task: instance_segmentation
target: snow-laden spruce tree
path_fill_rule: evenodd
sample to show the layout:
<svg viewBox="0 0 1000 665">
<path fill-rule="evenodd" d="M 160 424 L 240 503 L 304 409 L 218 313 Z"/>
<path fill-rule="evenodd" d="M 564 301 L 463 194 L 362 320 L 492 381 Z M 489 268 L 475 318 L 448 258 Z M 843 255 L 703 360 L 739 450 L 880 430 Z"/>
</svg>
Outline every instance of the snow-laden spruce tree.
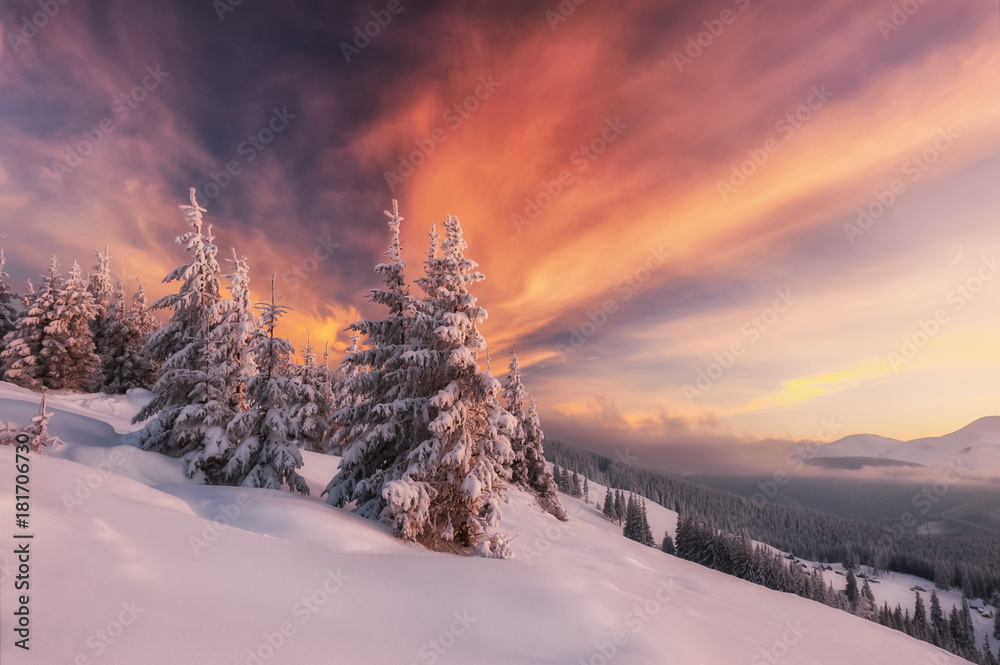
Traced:
<svg viewBox="0 0 1000 665">
<path fill-rule="evenodd" d="M 0 250 L 0 340 L 5 338 L 6 334 L 14 329 L 17 316 L 16 311 L 12 303 L 14 296 L 10 288 L 9 281 L 10 277 L 5 271 L 6 258 L 2 250 Z M 3 343 L 0 341 L 0 349 L 3 349 Z"/>
<path fill-rule="evenodd" d="M 469 288 L 484 279 L 476 263 L 463 254 L 467 247 L 458 217 L 450 216 L 443 222 L 444 234 L 437 252 L 438 239 L 433 231 L 424 276 L 416 281 L 426 295 L 417 310 L 412 332 L 421 347 L 405 352 L 403 360 L 417 370 L 420 384 L 427 392 L 428 423 L 425 438 L 407 453 L 404 476 L 386 484 L 387 510 L 396 531 L 409 537 L 452 538 L 461 545 L 475 545 L 479 554 L 505 556 L 508 544 L 500 534 L 489 535 L 488 529 L 497 526 L 501 518 L 500 499 L 514 456 L 509 439 L 518 421 L 500 405 L 501 383 L 478 365 L 478 354 L 488 348 L 477 326 L 488 317 Z"/>
<path fill-rule="evenodd" d="M 190 188 L 190 204 L 180 206 L 191 230 L 175 238 L 173 245 L 183 246 L 190 256 L 190 262 L 174 269 L 163 279 L 163 283 L 180 282 L 178 292 L 164 296 L 151 305 L 152 310 L 167 309 L 173 311 L 167 322 L 150 336 L 147 343 L 147 352 L 153 360 L 163 363 L 178 353 L 190 353 L 189 346 L 203 344 L 208 332 L 215 323 L 214 315 L 220 298 L 220 267 L 216 259 L 217 251 L 211 231 L 211 225 L 203 232 L 204 223 L 202 213 L 208 212 L 196 202 L 195 188 Z"/>
<path fill-rule="evenodd" d="M 106 247 L 104 251 L 94 250 L 97 256 L 97 261 L 90 274 L 87 288 L 94 300 L 95 314 L 91 324 L 96 352 L 102 359 L 102 364 L 110 353 L 109 344 L 105 338 L 109 333 L 107 326 L 107 317 L 115 296 L 114 292 L 115 282 L 111 274 L 109 249 Z"/>
<path fill-rule="evenodd" d="M 357 514 L 372 520 L 387 519 L 387 499 L 383 492 L 387 483 L 401 477 L 408 447 L 419 435 L 416 423 L 425 406 L 425 400 L 421 399 L 415 377 L 412 381 L 403 355 L 414 348 L 410 341 L 410 332 L 416 307 L 405 280 L 399 230 L 402 219 L 394 199 L 391 213 L 386 211 L 391 238 L 384 260 L 373 268 L 382 278 L 383 287 L 369 291 L 369 300 L 388 309 L 385 319 L 356 321 L 349 328 L 354 334 L 366 336 L 367 348 L 354 350 L 345 357 L 340 389 L 345 405 L 333 415 L 337 427 L 331 445 L 343 447 L 343 453 L 339 471 L 324 490 L 328 504 L 339 507 L 354 503 Z"/>
<path fill-rule="evenodd" d="M 298 443 L 304 449 L 317 452 L 327 452 L 329 421 L 333 411 L 333 401 L 330 374 L 325 353 L 323 366 L 318 366 L 315 350 L 311 342 L 311 338 L 307 333 L 307 341 L 303 348 L 302 357 L 303 363 L 295 367 L 297 394 L 290 408 L 292 417 L 298 433 Z"/>
<path fill-rule="evenodd" d="M 0 355 L 4 380 L 29 389 L 37 389 L 42 387 L 45 374 L 40 355 L 46 335 L 45 329 L 50 310 L 54 306 L 57 290 L 62 286 L 57 259 L 53 256 L 49 273 L 42 282 L 41 289 L 37 294 L 29 279 L 27 292 L 22 299 L 23 309 L 16 319 L 14 328 L 4 337 L 4 348 Z"/>
<path fill-rule="evenodd" d="M 142 448 L 178 457 L 187 456 L 189 476 L 204 482 L 223 482 L 223 466 L 208 460 L 225 460 L 225 451 L 232 447 L 225 430 L 233 414 L 228 405 L 228 391 L 222 380 L 224 373 L 209 364 L 208 335 L 215 323 L 219 296 L 219 267 L 210 226 L 207 234 L 202 231 L 204 210 L 196 202 L 195 189 L 190 189 L 190 205 L 179 206 L 192 230 L 176 238 L 174 244 L 184 246 L 191 258 L 190 263 L 177 267 L 165 277 L 164 282 L 180 282 L 179 292 L 165 296 L 152 304 L 155 309 L 173 309 L 168 322 L 148 336 L 144 351 L 155 361 L 161 362 L 160 375 L 152 390 L 158 395 L 134 417 L 133 423 L 152 418 L 139 434 Z"/>
<path fill-rule="evenodd" d="M 208 362 L 220 375 L 220 384 L 226 392 L 226 403 L 233 412 L 245 410 L 247 405 L 244 394 L 246 381 L 258 373 L 251 345 L 251 341 L 256 332 L 257 320 L 251 302 L 249 270 L 246 257 L 238 257 L 234 248 L 233 258 L 225 260 L 231 264 L 229 273 L 221 276 L 229 279 L 230 298 L 218 300 L 210 317 L 213 322 L 208 335 Z"/>
<path fill-rule="evenodd" d="M 41 453 L 44 447 L 53 447 L 64 443 L 57 437 L 53 436 L 48 433 L 48 423 L 54 414 L 47 411 L 47 393 L 43 387 L 39 411 L 36 415 L 32 417 L 31 424 L 23 431 L 29 438 L 28 444 L 34 453 Z"/>
<path fill-rule="evenodd" d="M 252 353 L 257 360 L 259 373 L 249 379 L 246 389 L 247 410 L 235 416 L 228 426 L 229 435 L 238 443 L 224 470 L 230 482 L 247 487 L 279 489 L 286 485 L 293 491 L 305 495 L 309 495 L 309 486 L 297 472 L 303 463 L 296 439 L 296 427 L 291 415 L 291 406 L 301 390 L 297 380 L 288 374 L 288 366 L 293 347 L 288 340 L 275 336 L 275 329 L 280 318 L 289 309 L 275 304 L 272 278 L 271 302 L 256 305 L 262 312 L 251 342 Z"/>
<path fill-rule="evenodd" d="M 160 327 L 160 323 L 152 313 L 145 291 L 143 283 L 137 279 L 138 286 L 136 291 L 133 295 L 132 302 L 126 316 L 129 327 L 136 339 L 136 345 L 134 351 L 137 363 L 134 368 L 134 381 L 137 387 L 149 389 L 154 385 L 159 372 L 159 364 L 145 352 L 147 348 L 146 343 L 150 335 Z"/>
<path fill-rule="evenodd" d="M 517 354 L 513 352 L 504 384 L 503 402 L 508 412 L 516 418 L 517 422 L 511 441 L 515 456 L 512 465 L 512 479 L 518 485 L 535 493 L 544 509 L 562 521 L 567 518 L 558 496 L 558 488 L 554 479 L 546 464 L 542 443 L 544 436 L 538 417 L 536 402 L 523 386 Z"/>
<path fill-rule="evenodd" d="M 45 385 L 50 388 L 90 392 L 98 390 L 101 384 L 101 361 L 95 350 L 91 325 L 98 310 L 78 263 L 74 262 L 64 284 L 56 292 L 55 305 L 46 321 L 45 336 L 40 354 L 45 371 Z"/>
<path fill-rule="evenodd" d="M 126 304 L 123 280 L 119 276 L 104 322 L 103 330 L 106 353 L 102 358 L 104 381 L 103 391 L 110 394 L 123 394 L 133 388 L 150 388 L 155 380 L 155 368 L 143 352 L 144 339 L 155 327 L 156 321 L 148 311 L 148 306 L 141 282 L 130 307 Z"/>
</svg>

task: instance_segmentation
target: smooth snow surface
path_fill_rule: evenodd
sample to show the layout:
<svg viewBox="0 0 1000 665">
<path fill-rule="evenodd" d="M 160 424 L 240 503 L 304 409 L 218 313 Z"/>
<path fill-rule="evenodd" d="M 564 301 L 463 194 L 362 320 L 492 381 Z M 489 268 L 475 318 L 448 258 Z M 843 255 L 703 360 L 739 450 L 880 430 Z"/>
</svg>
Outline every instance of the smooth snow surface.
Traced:
<svg viewBox="0 0 1000 665">
<path fill-rule="evenodd" d="M 563 497 L 572 521 L 563 524 L 538 509 L 530 496 L 516 490 L 508 495 L 502 528 L 513 537 L 514 559 L 497 560 L 438 554 L 392 538 L 386 527 L 327 506 L 318 495 L 336 470 L 337 458 L 304 452 L 304 474 L 314 494 L 308 499 L 276 491 L 193 485 L 184 478 L 179 461 L 132 448 L 120 433 L 143 397 L 54 396 L 50 399 L 51 431 L 67 445 L 31 458 L 31 651 L 13 648 L 12 619 L 16 562 L 12 553 L 14 449 L 0 446 L 0 521 L 7 544 L 0 551 L 2 602 L 1 662 L 6 665 L 120 664 L 124 665 L 363 664 L 625 664 L 729 665 L 738 663 L 916 665 L 965 662 L 907 636 L 801 598 L 764 589 L 631 542 L 592 505 Z M 22 425 L 34 411 L 35 395 L 0 383 L 0 417 Z M 649 517 L 656 539 L 675 526 L 676 514 L 649 503 Z M 604 488 L 592 483 L 591 500 L 603 499 Z"/>
</svg>

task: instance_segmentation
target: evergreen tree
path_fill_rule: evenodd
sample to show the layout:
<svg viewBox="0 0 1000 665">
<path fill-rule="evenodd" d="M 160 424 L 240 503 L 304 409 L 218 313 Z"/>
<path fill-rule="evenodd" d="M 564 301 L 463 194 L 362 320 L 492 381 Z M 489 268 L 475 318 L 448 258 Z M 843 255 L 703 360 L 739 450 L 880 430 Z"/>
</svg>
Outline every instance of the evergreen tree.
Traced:
<svg viewBox="0 0 1000 665">
<path fill-rule="evenodd" d="M 252 332 L 251 353 L 258 360 L 260 372 L 248 380 L 246 392 L 248 408 L 234 417 L 228 428 L 228 434 L 238 444 L 226 464 L 225 473 L 230 482 L 247 487 L 281 489 L 286 483 L 290 490 L 305 495 L 309 495 L 309 487 L 297 470 L 302 466 L 303 460 L 296 441 L 297 431 L 290 412 L 291 402 L 300 391 L 295 379 L 282 373 L 294 348 L 286 339 L 274 336 L 278 320 L 289 309 L 274 303 L 273 277 L 270 302 L 256 305 L 262 311 L 259 327 Z"/>
<path fill-rule="evenodd" d="M 621 490 L 617 489 L 615 496 L 615 521 L 620 525 L 624 524 L 626 516 L 626 505 L 624 496 Z"/>
<path fill-rule="evenodd" d="M 993 634 L 994 638 L 1000 640 L 1000 608 L 996 608 L 993 613 L 994 615 L 993 630 Z"/>
<path fill-rule="evenodd" d="M 459 220 L 451 215 L 443 223 L 444 235 L 437 253 L 437 240 L 433 231 L 424 276 L 416 281 L 426 295 L 417 308 L 413 332 L 423 348 L 411 360 L 423 376 L 423 383 L 432 390 L 428 400 L 430 421 L 426 426 L 427 435 L 405 455 L 408 467 L 400 479 L 391 481 L 387 489 L 395 533 L 410 537 L 425 530 L 436 535 L 467 530 L 462 540 L 476 545 L 480 554 L 503 556 L 507 543 L 492 536 L 487 544 L 487 528 L 496 526 L 500 519 L 500 496 L 504 480 L 509 478 L 513 452 L 508 438 L 514 431 L 518 421 L 500 405 L 501 384 L 478 366 L 476 355 L 487 347 L 478 327 L 487 317 L 468 288 L 484 279 L 475 262 L 463 256 L 467 246 Z M 424 495 L 430 499 L 429 512 L 422 509 Z"/>
<path fill-rule="evenodd" d="M 164 296 L 153 304 L 154 309 L 173 309 L 168 322 L 148 336 L 144 350 L 154 361 L 161 362 L 160 375 L 152 390 L 158 395 L 133 418 L 133 423 L 152 418 L 139 434 L 143 449 L 187 458 L 187 475 L 203 482 L 224 483 L 223 467 L 231 444 L 225 430 L 232 417 L 228 388 L 223 382 L 223 374 L 209 363 L 209 332 L 215 325 L 219 299 L 219 269 L 210 226 L 207 234 L 202 232 L 204 209 L 197 204 L 195 190 L 190 188 L 190 205 L 180 206 L 191 229 L 175 239 L 174 244 L 184 246 L 192 261 L 176 268 L 164 278 L 164 282 L 180 282 L 178 292 Z"/>
<path fill-rule="evenodd" d="M 110 394 L 122 394 L 133 388 L 150 388 L 155 380 L 156 368 L 151 360 L 143 353 L 146 336 L 157 327 L 157 322 L 148 311 L 148 305 L 141 281 L 130 307 L 125 304 L 124 286 L 120 276 L 105 317 L 102 332 L 106 354 L 102 356 L 103 391 Z"/>
<path fill-rule="evenodd" d="M 40 403 L 40 407 L 38 413 L 32 417 L 31 424 L 23 432 L 29 436 L 28 444 L 33 452 L 37 453 L 41 453 L 44 447 L 53 447 L 62 444 L 62 441 L 56 437 L 48 434 L 48 425 L 49 421 L 54 414 L 47 411 L 47 394 L 45 388 L 43 388 Z"/>
<path fill-rule="evenodd" d="M 93 298 L 95 310 L 91 325 L 96 353 L 102 358 L 102 366 L 108 362 L 107 358 L 113 353 L 113 344 L 106 338 L 110 333 L 108 327 L 107 318 L 115 296 L 115 284 L 111 274 L 109 249 L 106 247 L 104 251 L 94 250 L 97 256 L 97 261 L 89 278 L 87 289 Z"/>
<path fill-rule="evenodd" d="M 3 350 L 0 354 L 0 358 L 3 362 L 3 379 L 20 386 L 31 389 L 41 388 L 45 381 L 45 368 L 41 354 L 48 337 L 46 328 L 55 308 L 57 293 L 62 287 L 62 281 L 58 269 L 58 260 L 53 256 L 50 265 L 50 269 L 37 294 L 29 280 L 27 292 L 22 301 L 24 308 L 15 321 L 15 327 L 5 337 Z"/>
<path fill-rule="evenodd" d="M 225 400 L 226 406 L 234 413 L 247 410 L 247 402 L 244 395 L 246 382 L 258 372 L 251 347 L 251 340 L 256 332 L 256 319 L 251 306 L 250 279 L 246 257 L 238 257 L 234 248 L 232 258 L 226 260 L 230 265 L 230 272 L 220 276 L 229 279 L 230 298 L 218 300 L 209 316 L 212 323 L 207 335 L 207 361 L 210 368 L 219 375 L 218 382 L 224 394 L 219 397 Z"/>
<path fill-rule="evenodd" d="M 544 436 L 538 417 L 535 401 L 523 386 L 517 355 L 512 350 L 512 356 L 504 382 L 503 403 L 506 409 L 517 421 L 510 439 L 514 455 L 514 460 L 511 465 L 512 482 L 538 495 L 540 503 L 545 510 L 562 520 L 567 518 L 558 498 L 558 485 L 547 467 L 542 444 Z"/>
<path fill-rule="evenodd" d="M 97 313 L 95 320 L 99 323 L 101 318 L 106 314 L 113 297 L 114 285 L 110 268 L 110 255 L 107 246 L 103 252 L 95 249 L 98 260 L 90 276 L 87 288 L 93 298 Z"/>
<path fill-rule="evenodd" d="M 296 367 L 296 385 L 298 392 L 291 407 L 291 414 L 297 430 L 299 444 L 303 449 L 318 452 L 326 452 L 326 444 L 328 440 L 329 420 L 332 415 L 333 407 L 329 373 L 326 368 L 318 366 L 315 350 L 307 333 L 307 341 L 303 348 L 302 356 L 303 364 Z"/>
<path fill-rule="evenodd" d="M 159 364 L 145 352 L 149 336 L 161 326 L 151 311 L 145 292 L 143 283 L 137 279 L 138 287 L 133 296 L 132 303 L 127 313 L 126 318 L 132 341 L 130 347 L 130 352 L 133 358 L 132 375 L 127 382 L 136 384 L 129 387 L 151 388 L 154 384 L 159 371 Z"/>
<path fill-rule="evenodd" d="M 91 392 L 99 389 L 101 381 L 100 359 L 95 350 L 91 325 L 97 310 L 78 264 L 74 262 L 66 281 L 55 293 L 55 301 L 46 318 L 45 337 L 40 355 L 45 374 L 44 383 L 49 388 Z"/>
<path fill-rule="evenodd" d="M 190 188 L 190 205 L 179 206 L 191 230 L 175 238 L 173 245 L 183 246 L 190 257 L 190 263 L 178 266 L 164 278 L 163 283 L 180 282 L 178 292 L 164 296 L 150 305 L 153 310 L 172 309 L 169 321 L 149 336 L 146 348 L 148 354 L 155 361 L 162 364 L 161 371 L 166 371 L 167 360 L 174 368 L 183 356 L 187 359 L 186 367 L 190 367 L 192 362 L 203 364 L 200 358 L 208 332 L 215 323 L 216 306 L 220 300 L 220 267 L 216 258 L 217 252 L 210 224 L 205 233 L 202 213 L 207 211 L 196 202 L 195 189 Z M 147 409 L 144 419 L 156 411 Z"/>
<path fill-rule="evenodd" d="M 627 501 L 626 508 L 626 515 L 623 530 L 623 535 L 627 538 L 639 542 L 643 542 L 643 537 L 640 511 L 634 495 L 630 494 Z"/>
<path fill-rule="evenodd" d="M 583 488 L 582 492 L 584 501 L 589 502 L 589 485 L 588 480 L 585 476 L 583 479 Z"/>
<path fill-rule="evenodd" d="M 914 634 L 920 639 L 927 641 L 930 636 L 929 625 L 928 625 L 926 609 L 922 598 L 919 592 L 915 592 L 915 606 L 913 620 Z"/>
<path fill-rule="evenodd" d="M 385 320 L 365 320 L 352 324 L 349 329 L 366 337 L 367 347 L 348 354 L 344 361 L 345 367 L 357 370 L 345 376 L 343 387 L 345 393 L 355 396 L 356 402 L 336 412 L 333 417 L 339 426 L 334 442 L 344 449 L 339 471 L 324 491 L 330 505 L 341 507 L 352 501 L 358 514 L 369 519 L 388 519 L 387 499 L 383 492 L 387 483 L 400 477 L 399 461 L 406 455 L 408 442 L 418 435 L 419 411 L 424 405 L 404 355 L 418 350 L 409 337 L 416 305 L 406 286 L 399 231 L 401 218 L 394 200 L 392 213 L 386 212 L 391 238 L 385 261 L 376 265 L 374 270 L 382 277 L 384 288 L 370 290 L 369 297 L 371 301 L 389 309 Z M 423 505 L 429 505 L 429 496 Z"/>
<path fill-rule="evenodd" d="M 930 600 L 930 622 L 932 643 L 938 646 L 944 646 L 948 629 L 945 618 L 936 590 L 932 589 Z"/>
<path fill-rule="evenodd" d="M 675 555 L 676 551 L 673 540 L 669 534 L 669 532 L 665 532 L 661 544 L 661 551 L 668 554 Z"/>
<path fill-rule="evenodd" d="M 2 342 L 8 333 L 14 329 L 17 316 L 12 302 L 14 295 L 11 290 L 8 282 L 10 278 L 5 271 L 6 258 L 2 250 L 0 250 L 0 351 L 3 347 Z"/>
<path fill-rule="evenodd" d="M 569 494 L 575 498 L 580 498 L 582 495 L 582 489 L 580 483 L 580 479 L 578 473 L 574 470 L 571 477 L 569 484 L 570 491 Z"/>
<path fill-rule="evenodd" d="M 504 538 L 486 531 L 500 522 L 499 498 L 514 455 L 508 438 L 518 421 L 500 406 L 501 383 L 478 367 L 477 354 L 487 348 L 477 326 L 487 317 L 468 288 L 484 278 L 462 252 L 466 247 L 457 218 L 447 218 L 443 243 L 433 229 L 423 277 L 417 281 L 427 298 L 418 302 L 406 293 L 399 241 L 399 216 L 395 201 L 392 213 L 386 212 L 394 238 L 387 253 L 389 261 L 375 267 L 383 276 L 387 288 L 371 291 L 372 300 L 390 307 L 389 320 L 356 322 L 351 328 L 368 336 L 369 350 L 353 354 L 348 361 L 369 368 L 352 392 L 365 396 L 357 406 L 337 412 L 348 442 L 339 472 L 327 488 L 330 504 L 341 505 L 353 499 L 361 514 L 388 522 L 397 536 L 437 546 L 448 540 L 475 548 L 481 555 L 504 556 L 508 551 Z"/>
<path fill-rule="evenodd" d="M 856 578 L 852 569 L 848 569 L 846 580 L 846 584 L 845 593 L 848 601 L 853 609 L 856 607 L 858 602 L 859 592 Z"/>
<path fill-rule="evenodd" d="M 982 665 L 999 665 L 997 656 L 994 656 L 987 634 L 983 638 L 981 652 L 981 661 Z"/>
<path fill-rule="evenodd" d="M 648 520 L 646 504 L 645 500 L 641 500 L 641 504 L 640 525 L 642 539 L 641 542 L 650 547 L 655 547 L 655 541 Z"/>
<path fill-rule="evenodd" d="M 614 520 L 614 502 L 610 487 L 607 487 L 602 510 L 605 517 L 606 517 L 610 520 Z"/>
</svg>

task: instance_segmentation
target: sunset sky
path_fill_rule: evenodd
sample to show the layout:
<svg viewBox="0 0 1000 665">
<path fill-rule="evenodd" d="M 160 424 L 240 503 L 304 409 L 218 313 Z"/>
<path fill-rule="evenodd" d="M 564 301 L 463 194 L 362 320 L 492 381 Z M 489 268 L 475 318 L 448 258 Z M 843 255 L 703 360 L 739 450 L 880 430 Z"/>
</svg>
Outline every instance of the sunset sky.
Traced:
<svg viewBox="0 0 1000 665">
<path fill-rule="evenodd" d="M 683 471 L 766 465 L 763 440 L 833 439 L 864 431 L 903 439 L 942 434 L 1000 410 L 1000 23 L 995 3 L 979 0 L 872 2 L 866 0 L 663 2 L 473 2 L 273 3 L 53 0 L 6 3 L 0 13 L 0 239 L 16 289 L 45 270 L 50 255 L 91 268 L 96 247 L 110 246 L 116 272 L 145 281 L 153 297 L 167 292 L 160 279 L 185 256 L 168 242 L 185 229 L 178 207 L 196 187 L 224 258 L 234 249 L 250 259 L 255 291 L 261 298 L 273 271 L 283 300 L 294 308 L 284 332 L 295 342 L 330 339 L 338 359 L 349 340 L 342 328 L 362 316 L 382 314 L 364 299 L 389 236 L 382 211 L 398 198 L 410 279 L 419 276 L 429 224 L 457 214 L 486 279 L 476 293 L 491 316 L 484 327 L 495 375 L 506 369 L 510 347 L 517 349 L 548 435 L 596 449 L 622 451 Z"/>
</svg>

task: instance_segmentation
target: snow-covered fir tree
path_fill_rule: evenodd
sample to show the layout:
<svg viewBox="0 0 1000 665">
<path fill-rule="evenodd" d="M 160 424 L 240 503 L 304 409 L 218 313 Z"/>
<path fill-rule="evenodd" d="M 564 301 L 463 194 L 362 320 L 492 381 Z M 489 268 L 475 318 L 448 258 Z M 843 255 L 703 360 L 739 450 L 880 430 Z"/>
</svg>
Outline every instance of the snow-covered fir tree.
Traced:
<svg viewBox="0 0 1000 665">
<path fill-rule="evenodd" d="M 106 337 L 111 333 L 107 328 L 107 318 L 115 296 L 115 281 L 112 277 L 110 266 L 110 254 L 107 246 L 104 251 L 94 250 L 97 256 L 97 262 L 90 273 L 87 288 L 94 300 L 95 312 L 91 325 L 93 334 L 96 353 L 102 358 L 102 364 L 111 354 L 110 345 Z"/>
<path fill-rule="evenodd" d="M 228 426 L 229 436 L 238 443 L 226 465 L 225 473 L 230 482 L 247 487 L 279 489 L 286 485 L 293 491 L 305 495 L 309 495 L 309 486 L 297 471 L 303 463 L 297 440 L 296 425 L 291 414 L 292 403 L 300 393 L 301 387 L 296 379 L 286 373 L 293 347 L 289 341 L 274 334 L 279 318 L 289 310 L 275 303 L 272 277 L 271 302 L 256 305 L 262 312 L 251 342 L 251 349 L 258 366 L 258 373 L 248 380 L 246 388 L 247 410 L 235 416 Z"/>
<path fill-rule="evenodd" d="M 208 332 L 215 323 L 216 306 L 221 299 L 220 290 L 220 267 L 217 261 L 217 251 L 211 231 L 211 225 L 203 232 L 204 222 L 202 214 L 207 211 L 196 202 L 195 188 L 190 188 L 190 204 L 179 206 L 191 230 L 175 238 L 172 244 L 184 247 L 190 257 L 190 262 L 174 269 L 163 279 L 163 283 L 180 282 L 178 292 L 166 295 L 150 305 L 153 310 L 170 309 L 171 314 L 167 322 L 148 338 L 146 351 L 154 361 L 165 364 L 167 360 L 178 354 L 184 354 L 191 357 L 192 347 L 203 345 Z"/>
<path fill-rule="evenodd" d="M 190 263 L 177 267 L 165 277 L 164 282 L 180 282 L 178 292 L 164 296 L 152 305 L 157 309 L 169 308 L 173 311 L 167 323 L 148 336 L 144 351 L 156 361 L 161 362 L 160 375 L 152 390 L 158 395 L 136 415 L 133 422 L 152 418 L 139 434 L 142 448 L 178 457 L 187 456 L 189 476 L 204 482 L 224 482 L 223 470 L 231 444 L 225 431 L 233 415 L 228 403 L 228 389 L 221 380 L 225 374 L 209 364 L 209 331 L 215 326 L 219 293 L 219 268 L 210 230 L 204 234 L 202 213 L 207 212 L 196 202 L 195 189 L 190 189 L 190 205 L 180 206 L 191 229 L 175 239 L 174 244 L 184 246 L 191 258 Z"/>
<path fill-rule="evenodd" d="M 365 337 L 367 347 L 348 353 L 344 360 L 343 394 L 353 396 L 354 403 L 343 407 L 333 415 L 338 427 L 332 443 L 344 449 L 339 471 L 324 491 L 330 505 L 341 507 L 352 501 L 358 514 L 369 519 L 388 519 L 387 499 L 383 491 L 387 483 L 402 477 L 402 466 L 409 442 L 418 436 L 417 419 L 425 401 L 419 397 L 415 380 L 409 378 L 410 369 L 403 356 L 414 348 L 409 336 L 416 307 L 405 280 L 400 238 L 400 223 L 403 219 L 398 213 L 397 202 L 393 201 L 392 213 L 386 211 L 391 238 L 384 260 L 373 269 L 382 277 L 383 287 L 369 291 L 369 300 L 388 309 L 385 319 L 356 321 L 348 330 Z"/>
<path fill-rule="evenodd" d="M 452 533 L 460 544 L 476 544 L 480 554 L 503 555 L 507 543 L 488 535 L 487 529 L 500 524 L 500 497 L 514 457 L 509 440 L 518 421 L 500 405 L 501 383 L 478 366 L 477 354 L 486 351 L 486 343 L 477 327 L 488 317 L 469 288 L 484 279 L 476 263 L 463 254 L 467 247 L 458 217 L 450 216 L 442 223 L 444 235 L 437 253 L 437 238 L 433 231 L 424 276 L 416 281 L 427 296 L 420 302 L 413 329 L 423 348 L 406 354 L 406 361 L 418 368 L 422 383 L 433 390 L 427 402 L 430 415 L 426 438 L 408 452 L 406 459 L 408 466 L 402 478 L 388 483 L 389 509 L 398 532 L 414 534 L 425 532 L 446 538 Z M 423 510 L 424 496 L 429 502 L 429 510 Z"/>
<path fill-rule="evenodd" d="M 675 555 L 676 553 L 674 543 L 669 533 L 670 532 L 665 532 L 663 538 L 661 542 L 661 551 L 668 554 Z"/>
<path fill-rule="evenodd" d="M 517 422 L 515 429 L 510 438 L 515 460 L 511 466 L 513 482 L 537 494 L 542 507 L 548 512 L 562 520 L 566 518 L 565 512 L 560 503 L 556 482 L 546 463 L 542 444 L 544 436 L 538 417 L 535 400 L 523 386 L 517 353 L 513 352 L 504 383 L 503 402 L 508 412 L 514 416 Z"/>
<path fill-rule="evenodd" d="M 155 368 L 151 361 L 143 352 L 145 338 L 156 326 L 156 321 L 148 311 L 148 306 L 141 282 L 130 307 L 126 304 L 123 280 L 119 277 L 104 323 L 104 342 L 107 354 L 102 357 L 104 384 L 102 390 L 110 394 L 122 394 L 133 388 L 150 388 L 155 380 Z"/>
<path fill-rule="evenodd" d="M 299 445 L 304 449 L 317 452 L 325 452 L 329 437 L 329 423 L 333 410 L 333 397 L 331 393 L 331 385 L 329 367 L 317 365 L 317 357 L 309 335 L 307 333 L 307 341 L 302 350 L 302 364 L 296 367 L 296 385 L 298 392 L 290 408 L 293 420 L 297 429 Z"/>
<path fill-rule="evenodd" d="M 62 282 L 58 269 L 57 257 L 52 257 L 49 273 L 45 277 L 37 294 L 29 279 L 27 292 L 22 299 L 23 309 L 16 319 L 14 328 L 5 337 L 3 350 L 0 354 L 2 363 L 4 380 L 29 389 L 38 389 L 44 385 L 45 368 L 42 362 L 41 352 L 47 336 L 45 330 L 50 316 L 54 309 L 58 290 L 62 288 Z"/>
<path fill-rule="evenodd" d="M 159 363 L 144 351 L 148 348 L 146 343 L 150 335 L 160 327 L 160 323 L 152 313 L 150 307 L 143 283 L 137 279 L 138 286 L 136 291 L 133 295 L 132 302 L 127 314 L 127 319 L 129 327 L 137 337 L 138 343 L 135 349 L 136 356 L 139 363 L 136 367 L 136 377 L 137 387 L 150 388 L 154 385 L 159 372 Z"/>
<path fill-rule="evenodd" d="M 38 414 L 32 417 L 31 424 L 23 431 L 29 438 L 28 444 L 33 452 L 40 453 L 46 447 L 52 447 L 63 444 L 58 437 L 53 436 L 48 433 L 48 427 L 49 421 L 54 414 L 47 411 L 47 393 L 43 387 Z"/>
<path fill-rule="evenodd" d="M 609 519 L 614 519 L 614 502 L 610 487 L 606 488 L 606 493 L 604 499 L 602 512 L 605 517 Z"/>
<path fill-rule="evenodd" d="M 3 341 L 7 334 L 14 329 L 17 316 L 16 311 L 12 303 L 14 296 L 9 284 L 10 277 L 5 271 L 6 258 L 3 251 L 0 249 L 0 349 L 3 349 Z"/>
<path fill-rule="evenodd" d="M 251 348 L 251 340 L 256 332 L 257 320 L 251 302 L 249 266 L 245 257 L 239 257 L 233 248 L 232 259 L 225 259 L 230 265 L 230 272 L 220 276 L 229 280 L 230 298 L 218 300 L 210 314 L 210 326 L 207 338 L 208 363 L 219 375 L 219 384 L 224 392 L 224 398 L 229 409 L 234 412 L 246 410 L 247 404 L 244 394 L 246 381 L 257 373 L 254 354 Z"/>
<path fill-rule="evenodd" d="M 92 392 L 99 389 L 101 382 L 101 361 L 95 350 L 91 325 L 97 313 L 97 307 L 84 279 L 80 266 L 75 261 L 62 288 L 57 289 L 54 306 L 46 318 L 45 337 L 40 354 L 45 373 L 44 381 L 46 386 L 53 389 L 66 389 L 84 392 Z"/>
<path fill-rule="evenodd" d="M 516 426 L 516 419 L 499 405 L 501 384 L 478 366 L 477 355 L 487 347 L 477 327 L 487 316 L 468 288 L 484 278 L 474 262 L 464 256 L 466 246 L 458 219 L 447 218 L 443 243 L 433 229 L 423 277 L 416 281 L 427 297 L 416 303 L 406 290 L 398 236 L 400 218 L 395 201 L 388 219 L 393 236 L 386 262 L 377 266 L 386 288 L 372 291 L 371 299 L 390 308 L 386 321 L 362 321 L 351 327 L 366 336 L 369 349 L 349 355 L 346 362 L 369 368 L 352 379 L 356 394 L 365 395 L 357 406 L 338 412 L 347 444 L 340 471 L 327 488 L 333 506 L 356 500 L 360 513 L 388 521 L 397 536 L 439 546 L 450 540 L 462 546 L 474 546 L 481 555 L 504 556 L 508 548 L 502 536 L 487 532 L 500 521 L 499 499 L 513 456 L 508 436 Z"/>
</svg>

